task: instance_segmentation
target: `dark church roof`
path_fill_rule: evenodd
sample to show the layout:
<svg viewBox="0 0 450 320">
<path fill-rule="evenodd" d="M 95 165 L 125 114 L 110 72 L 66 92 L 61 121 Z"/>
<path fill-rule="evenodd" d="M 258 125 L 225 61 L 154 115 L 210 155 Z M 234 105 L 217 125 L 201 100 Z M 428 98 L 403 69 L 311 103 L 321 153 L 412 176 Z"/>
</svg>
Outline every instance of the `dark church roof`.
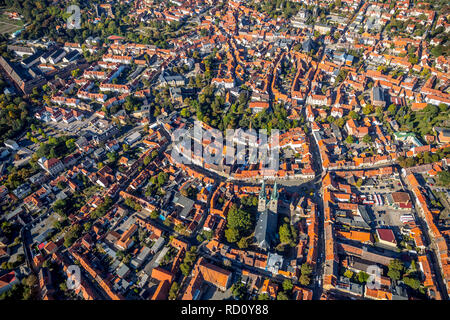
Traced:
<svg viewBox="0 0 450 320">
<path fill-rule="evenodd" d="M 268 208 L 267 204 L 266 195 L 265 185 L 264 180 L 262 186 L 259 196 L 261 201 L 262 198 L 266 201 L 266 205 L 264 209 L 260 211 L 255 231 L 255 236 L 258 246 L 263 249 L 269 250 L 274 239 L 276 233 L 277 221 L 277 212 L 274 212 Z M 277 184 L 275 183 L 270 199 L 270 202 L 278 202 L 278 197 Z"/>
<path fill-rule="evenodd" d="M 309 52 L 317 47 L 315 42 L 310 38 L 309 38 L 303 42 L 302 47 L 303 51 Z"/>
</svg>

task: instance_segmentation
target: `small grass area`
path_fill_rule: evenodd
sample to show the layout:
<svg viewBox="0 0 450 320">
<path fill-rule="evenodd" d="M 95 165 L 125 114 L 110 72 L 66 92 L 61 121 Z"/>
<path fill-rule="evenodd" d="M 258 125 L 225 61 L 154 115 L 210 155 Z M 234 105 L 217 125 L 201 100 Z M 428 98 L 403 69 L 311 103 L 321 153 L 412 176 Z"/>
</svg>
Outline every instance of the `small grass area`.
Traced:
<svg viewBox="0 0 450 320">
<path fill-rule="evenodd" d="M 24 23 L 22 20 L 16 20 L 10 19 L 7 15 L 3 13 L 5 11 L 1 9 L 0 14 L 0 34 L 11 33 L 15 32 L 23 27 Z"/>
</svg>

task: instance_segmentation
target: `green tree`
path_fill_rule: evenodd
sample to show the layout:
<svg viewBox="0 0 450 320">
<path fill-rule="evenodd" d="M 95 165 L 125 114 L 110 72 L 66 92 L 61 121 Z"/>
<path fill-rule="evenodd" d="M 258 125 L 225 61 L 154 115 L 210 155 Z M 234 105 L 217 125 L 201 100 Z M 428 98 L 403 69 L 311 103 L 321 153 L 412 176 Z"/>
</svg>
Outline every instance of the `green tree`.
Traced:
<svg viewBox="0 0 450 320">
<path fill-rule="evenodd" d="M 343 128 L 345 124 L 345 122 L 344 118 L 338 118 L 335 122 L 336 126 L 340 127 L 338 128 Z"/>
<path fill-rule="evenodd" d="M 331 124 L 332 123 L 336 120 L 335 119 L 334 117 L 330 115 L 330 116 L 327 117 L 327 122 Z"/>
<path fill-rule="evenodd" d="M 72 77 L 76 78 L 79 77 L 79 76 L 81 72 L 79 68 L 78 68 L 74 70 L 72 70 L 71 75 L 72 73 Z"/>
<path fill-rule="evenodd" d="M 299 282 L 304 286 L 308 286 L 310 283 L 310 277 L 307 275 L 302 274 L 299 279 Z"/>
<path fill-rule="evenodd" d="M 406 277 L 406 275 L 403 279 L 403 282 L 410 287 L 415 290 L 419 289 L 421 284 L 419 280 L 411 277 Z"/>
<path fill-rule="evenodd" d="M 440 171 L 438 174 L 438 180 L 439 184 L 443 186 L 448 187 L 450 186 L 450 172 L 448 171 Z"/>
<path fill-rule="evenodd" d="M 110 163 L 115 163 L 117 160 L 118 156 L 116 152 L 109 152 L 107 155 L 108 159 Z"/>
<path fill-rule="evenodd" d="M 363 113 L 366 115 L 368 115 L 374 112 L 375 110 L 373 105 L 369 104 L 368 104 L 364 107 L 363 108 Z"/>
<path fill-rule="evenodd" d="M 307 263 L 303 263 L 301 267 L 301 274 L 308 275 L 310 275 L 312 272 L 312 267 Z"/>
<path fill-rule="evenodd" d="M 248 238 L 244 237 L 242 237 L 238 242 L 238 246 L 240 249 L 244 249 L 248 248 L 249 244 Z"/>
<path fill-rule="evenodd" d="M 363 271 L 362 271 L 358 273 L 358 281 L 361 283 L 366 283 L 370 276 L 370 275 Z"/>
<path fill-rule="evenodd" d="M 78 225 L 73 225 L 66 233 L 64 237 L 64 246 L 68 248 L 81 236 L 81 230 L 82 232 L 81 226 L 77 224 Z"/>
<path fill-rule="evenodd" d="M 387 109 L 390 114 L 391 115 L 395 115 L 395 114 L 397 110 L 397 108 L 395 104 L 391 104 L 388 108 L 389 109 Z"/>
<path fill-rule="evenodd" d="M 393 280 L 399 280 L 404 270 L 404 267 L 400 260 L 396 259 L 393 260 L 392 259 L 388 266 L 388 276 Z"/>
<path fill-rule="evenodd" d="M 368 133 L 367 135 L 362 138 L 364 139 L 362 139 L 364 143 L 368 144 L 368 143 L 372 142 L 372 138 Z"/>
<path fill-rule="evenodd" d="M 287 279 L 285 279 L 282 284 L 283 289 L 284 291 L 289 292 L 293 289 L 293 285 L 291 280 Z"/>
<path fill-rule="evenodd" d="M 289 300 L 289 298 L 286 293 L 285 293 L 281 291 L 282 292 L 278 292 L 277 296 L 277 300 Z"/>
<path fill-rule="evenodd" d="M 262 294 L 258 295 L 257 301 L 258 300 L 270 300 L 270 298 L 267 293 Z"/>
<path fill-rule="evenodd" d="M 231 289 L 232 295 L 240 300 L 244 298 L 247 292 L 246 286 L 240 281 L 238 281 L 234 283 Z"/>
<path fill-rule="evenodd" d="M 344 273 L 344 276 L 348 278 L 349 279 L 351 279 L 352 278 L 354 274 L 351 270 L 347 269 Z"/>
<path fill-rule="evenodd" d="M 436 57 L 438 57 L 442 55 L 443 51 L 443 47 L 440 45 L 433 47 L 431 50 L 432 55 Z"/>
<path fill-rule="evenodd" d="M 225 232 L 226 239 L 230 242 L 236 242 L 240 240 L 240 238 L 248 234 L 251 230 L 252 226 L 252 222 L 251 217 L 249 212 L 241 208 L 239 208 L 235 205 L 232 205 L 228 213 L 227 218 L 227 229 Z"/>
<path fill-rule="evenodd" d="M 191 268 L 188 264 L 184 263 L 183 263 L 180 265 L 180 269 L 182 273 L 184 276 L 188 276 L 190 273 Z"/>
<path fill-rule="evenodd" d="M 157 179 L 158 181 L 158 185 L 161 186 L 165 184 L 168 180 L 168 174 L 165 172 L 160 172 L 158 175 Z"/>
<path fill-rule="evenodd" d="M 239 241 L 239 232 L 237 229 L 231 228 L 229 228 L 225 230 L 225 236 L 228 242 L 233 243 Z"/>
<path fill-rule="evenodd" d="M 52 207 L 54 211 L 63 216 L 65 216 L 66 206 L 67 204 L 65 200 L 59 199 L 54 202 Z"/>
<path fill-rule="evenodd" d="M 157 211 L 152 211 L 150 214 L 150 218 L 153 219 L 155 219 L 159 217 L 159 212 Z"/>
<path fill-rule="evenodd" d="M 295 229 L 290 225 L 286 223 L 282 225 L 281 225 L 279 229 L 279 235 L 281 243 L 286 244 L 290 244 L 288 245 L 295 246 L 296 244 L 296 240 L 294 235 Z"/>
<path fill-rule="evenodd" d="M 349 144 L 355 143 L 355 138 L 353 136 L 349 135 L 345 140 L 346 143 Z"/>
<path fill-rule="evenodd" d="M 363 182 L 362 178 L 358 178 L 357 182 L 355 184 L 359 189 L 361 187 Z"/>
<path fill-rule="evenodd" d="M 173 282 L 169 291 L 169 299 L 171 300 L 175 300 L 177 296 L 179 290 L 179 286 L 177 282 Z"/>
<path fill-rule="evenodd" d="M 151 156 L 146 156 L 143 161 L 144 165 L 146 166 L 150 163 L 152 159 Z"/>
<path fill-rule="evenodd" d="M 180 113 L 181 116 L 185 118 L 189 118 L 190 117 L 190 113 L 188 108 L 183 108 Z"/>
<path fill-rule="evenodd" d="M 353 110 L 349 112 L 349 116 L 353 119 L 355 120 L 359 120 L 360 119 L 360 115 Z"/>
</svg>

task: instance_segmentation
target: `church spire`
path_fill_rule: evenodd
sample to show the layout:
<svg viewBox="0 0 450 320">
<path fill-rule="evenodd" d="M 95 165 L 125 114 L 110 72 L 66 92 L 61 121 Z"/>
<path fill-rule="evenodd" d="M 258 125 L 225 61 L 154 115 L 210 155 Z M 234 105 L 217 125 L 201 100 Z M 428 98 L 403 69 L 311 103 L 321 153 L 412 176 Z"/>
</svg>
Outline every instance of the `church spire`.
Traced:
<svg viewBox="0 0 450 320">
<path fill-rule="evenodd" d="M 260 199 L 264 198 L 264 199 L 266 198 L 265 183 L 264 178 L 263 180 L 259 196 Z"/>
<path fill-rule="evenodd" d="M 267 208 L 267 201 L 265 187 L 265 181 L 263 180 L 261 188 L 259 195 L 258 206 L 258 212 L 264 212 Z"/>
<path fill-rule="evenodd" d="M 271 196 L 271 200 L 276 200 L 277 202 L 278 198 L 278 193 L 277 186 L 277 182 L 275 181 Z"/>
</svg>

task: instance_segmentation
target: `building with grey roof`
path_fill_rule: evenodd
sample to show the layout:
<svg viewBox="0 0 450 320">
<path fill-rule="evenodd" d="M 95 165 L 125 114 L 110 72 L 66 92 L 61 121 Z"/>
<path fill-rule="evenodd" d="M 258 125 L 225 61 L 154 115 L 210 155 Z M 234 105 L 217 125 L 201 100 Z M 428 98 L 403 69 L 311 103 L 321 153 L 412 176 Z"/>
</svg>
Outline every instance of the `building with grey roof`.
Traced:
<svg viewBox="0 0 450 320">
<path fill-rule="evenodd" d="M 269 201 L 267 201 L 267 196 L 265 188 L 265 184 L 263 180 L 263 182 L 259 196 L 258 209 L 258 219 L 255 231 L 255 236 L 258 247 L 265 250 L 269 250 L 274 242 L 276 234 L 277 222 L 278 200 L 278 194 L 276 181 Z"/>
<path fill-rule="evenodd" d="M 119 278 L 124 278 L 129 272 L 130 271 L 129 267 L 125 264 L 121 264 L 117 270 L 116 271 L 117 276 L 121 277 Z"/>
<path fill-rule="evenodd" d="M 366 224 L 370 225 L 372 221 L 372 219 L 365 206 L 363 205 L 358 205 L 357 212 L 361 216 L 363 220 Z"/>
<path fill-rule="evenodd" d="M 282 270 L 283 262 L 283 257 L 280 255 L 276 253 L 269 253 L 268 256 L 266 268 L 266 270 L 272 272 L 272 274 L 276 275 L 281 268 Z"/>
<path fill-rule="evenodd" d="M 164 245 L 165 241 L 163 237 L 159 237 L 152 246 L 149 251 L 150 252 L 154 254 L 160 250 Z"/>
<path fill-rule="evenodd" d="M 351 282 L 348 278 L 341 276 L 336 286 L 337 289 L 353 294 L 360 296 L 362 296 L 364 292 L 364 287 L 363 285 Z"/>
<path fill-rule="evenodd" d="M 382 88 L 380 87 L 373 87 L 370 94 L 371 96 L 372 104 L 377 107 L 385 107 L 386 105 L 386 100 L 384 92 Z"/>
<path fill-rule="evenodd" d="M 336 217 L 336 222 L 346 225 L 348 225 L 352 227 L 366 229 L 371 229 L 371 228 L 368 223 L 365 222 L 362 218 L 357 216 L 352 218 L 342 217 L 338 217 L 340 216 Z"/>
<path fill-rule="evenodd" d="M 194 203 L 194 201 L 180 194 L 178 194 L 174 196 L 173 203 L 176 205 L 181 207 L 182 208 L 179 214 L 182 218 L 186 219 L 191 211 L 193 207 Z"/>
</svg>

